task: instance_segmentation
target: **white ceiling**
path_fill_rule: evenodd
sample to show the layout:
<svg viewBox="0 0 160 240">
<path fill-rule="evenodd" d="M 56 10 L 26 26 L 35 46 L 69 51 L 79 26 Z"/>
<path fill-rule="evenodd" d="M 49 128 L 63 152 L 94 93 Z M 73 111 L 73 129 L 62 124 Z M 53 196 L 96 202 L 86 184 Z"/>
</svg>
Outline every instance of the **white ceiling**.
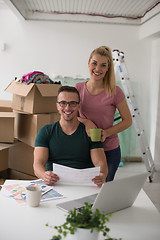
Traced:
<svg viewBox="0 0 160 240">
<path fill-rule="evenodd" d="M 160 12 L 160 1 L 154 0 L 0 0 L 1 6 L 3 2 L 19 17 L 26 20 L 34 20 L 57 21 L 70 21 L 93 22 L 113 23 L 130 24 L 141 24 L 154 16 Z"/>
</svg>

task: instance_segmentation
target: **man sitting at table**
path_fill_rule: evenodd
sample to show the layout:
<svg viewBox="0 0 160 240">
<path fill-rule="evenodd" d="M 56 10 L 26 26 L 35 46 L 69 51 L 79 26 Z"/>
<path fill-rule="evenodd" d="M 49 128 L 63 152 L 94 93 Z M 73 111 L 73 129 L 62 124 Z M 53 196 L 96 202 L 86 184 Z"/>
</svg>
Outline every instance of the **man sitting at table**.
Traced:
<svg viewBox="0 0 160 240">
<path fill-rule="evenodd" d="M 46 184 L 52 185 L 58 181 L 59 177 L 55 174 L 52 166 L 54 162 L 55 163 L 63 165 L 74 168 L 81 169 L 100 166 L 100 175 L 91 180 L 98 186 L 101 186 L 105 181 L 108 173 L 108 169 L 105 156 L 102 142 L 92 142 L 85 131 L 85 127 L 77 118 L 80 105 L 80 98 L 79 93 L 76 88 L 67 86 L 62 86 L 58 92 L 57 101 L 56 105 L 58 110 L 60 114 L 60 121 L 50 124 L 46 125 L 40 129 L 38 133 L 35 141 L 34 160 L 34 164 L 33 164 L 35 175 L 39 178 L 43 179 Z"/>
</svg>

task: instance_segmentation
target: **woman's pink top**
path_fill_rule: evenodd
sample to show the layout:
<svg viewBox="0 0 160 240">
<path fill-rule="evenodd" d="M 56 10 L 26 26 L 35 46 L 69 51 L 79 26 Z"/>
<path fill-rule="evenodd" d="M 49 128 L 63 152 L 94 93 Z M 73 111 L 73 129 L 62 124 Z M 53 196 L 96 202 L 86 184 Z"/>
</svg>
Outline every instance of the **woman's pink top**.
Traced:
<svg viewBox="0 0 160 240">
<path fill-rule="evenodd" d="M 81 103 L 79 115 L 81 118 L 85 118 L 89 119 L 96 124 L 97 127 L 103 129 L 107 129 L 113 126 L 114 118 L 116 109 L 116 105 L 122 101 L 125 97 L 125 96 L 123 92 L 120 87 L 116 86 L 116 93 L 112 95 L 108 95 L 105 90 L 96 95 L 93 95 L 89 93 L 86 87 L 86 82 L 81 82 L 83 83 L 78 83 L 74 86 L 76 87 L 80 94 Z M 114 149 L 118 147 L 119 145 L 119 139 L 117 134 L 107 137 L 104 143 L 104 150 L 106 151 Z"/>
</svg>

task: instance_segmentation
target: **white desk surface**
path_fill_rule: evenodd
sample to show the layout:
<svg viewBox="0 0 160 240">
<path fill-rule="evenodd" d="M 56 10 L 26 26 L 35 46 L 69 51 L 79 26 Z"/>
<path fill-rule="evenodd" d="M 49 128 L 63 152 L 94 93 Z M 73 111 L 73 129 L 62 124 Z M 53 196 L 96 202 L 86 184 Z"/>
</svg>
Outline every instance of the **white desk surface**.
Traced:
<svg viewBox="0 0 160 240">
<path fill-rule="evenodd" d="M 56 204 L 63 201 L 67 201 L 71 199 L 77 198 L 96 193 L 99 191 L 99 188 L 95 186 L 91 187 L 87 186 L 70 186 L 56 185 L 55 187 L 57 191 L 63 194 L 67 198 L 58 199 L 45 202 L 41 203 L 39 207 L 33 208 L 26 205 L 21 206 L 17 204 L 14 200 L 9 199 L 0 195 L 0 240 L 9 240 L 13 239 L 18 240 L 50 240 L 55 233 L 57 233 L 56 230 L 50 228 L 45 226 L 46 222 L 52 225 L 59 225 L 64 223 L 66 213 L 56 207 Z M 110 232 L 110 236 L 120 238 L 120 237 L 124 240 L 160 240 L 160 214 L 154 206 L 148 197 L 143 190 L 141 190 L 133 206 L 124 210 L 119 211 L 110 218 L 110 222 L 108 224 L 111 230 Z M 104 239 L 100 236 L 100 240 Z M 67 236 L 66 240 L 70 239 Z"/>
</svg>

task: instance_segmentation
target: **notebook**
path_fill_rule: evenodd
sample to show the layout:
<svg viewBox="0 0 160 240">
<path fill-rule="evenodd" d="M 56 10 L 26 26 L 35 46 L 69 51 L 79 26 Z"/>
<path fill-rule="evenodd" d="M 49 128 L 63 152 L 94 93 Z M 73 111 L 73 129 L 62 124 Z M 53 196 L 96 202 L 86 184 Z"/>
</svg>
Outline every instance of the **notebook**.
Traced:
<svg viewBox="0 0 160 240">
<path fill-rule="evenodd" d="M 145 182 L 147 177 L 149 176 L 149 175 L 148 171 L 144 173 L 138 174 L 131 176 L 119 179 L 109 182 L 104 183 L 100 189 L 99 193 L 76 199 L 57 204 L 56 206 L 61 209 L 68 212 L 69 211 L 74 209 L 75 208 L 79 210 L 83 207 L 85 202 L 91 202 L 93 210 L 98 209 L 106 214 L 109 214 L 129 207 L 132 206 L 139 193 Z"/>
</svg>

